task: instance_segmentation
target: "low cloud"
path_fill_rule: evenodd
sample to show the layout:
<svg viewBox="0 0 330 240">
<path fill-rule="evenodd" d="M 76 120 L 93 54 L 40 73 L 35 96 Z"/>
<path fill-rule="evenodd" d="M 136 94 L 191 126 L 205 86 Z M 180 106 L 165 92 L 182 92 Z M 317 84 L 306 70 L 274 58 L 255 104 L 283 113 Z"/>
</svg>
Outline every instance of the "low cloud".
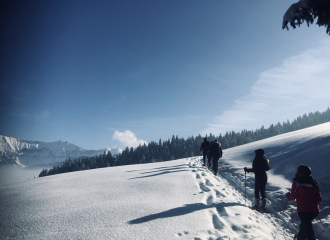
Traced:
<svg viewBox="0 0 330 240">
<path fill-rule="evenodd" d="M 329 79 L 330 73 L 330 40 L 325 40 L 316 47 L 305 51 L 298 55 L 285 60 L 280 66 L 261 73 L 259 79 L 250 90 L 249 94 L 237 99 L 232 107 L 225 111 L 212 122 L 208 126 L 202 133 L 211 133 L 217 134 L 232 130 L 237 131 L 245 129 L 249 130 L 259 128 L 263 125 L 267 127 L 271 124 L 275 124 L 279 121 L 281 122 L 290 119 L 290 122 L 299 115 L 306 113 L 317 111 L 324 111 L 329 106 L 330 100 L 330 83 Z"/>
<path fill-rule="evenodd" d="M 117 140 L 122 143 L 125 147 L 136 147 L 140 145 L 147 144 L 148 144 L 146 141 L 139 139 L 135 136 L 135 134 L 128 130 L 127 130 L 123 132 L 115 131 L 113 135 L 112 140 Z"/>
</svg>

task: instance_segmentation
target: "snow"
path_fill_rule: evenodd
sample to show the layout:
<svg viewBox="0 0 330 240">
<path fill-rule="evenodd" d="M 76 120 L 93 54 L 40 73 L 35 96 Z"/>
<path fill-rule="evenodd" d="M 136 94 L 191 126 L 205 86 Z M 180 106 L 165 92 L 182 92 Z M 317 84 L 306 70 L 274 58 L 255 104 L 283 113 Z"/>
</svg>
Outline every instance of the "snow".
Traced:
<svg viewBox="0 0 330 240">
<path fill-rule="evenodd" d="M 313 175 L 319 183 L 323 198 L 320 216 L 326 228 L 330 231 L 330 195 L 330 168 L 329 164 L 330 122 L 321 125 L 229 149 L 224 150 L 224 155 L 220 162 L 219 176 L 215 176 L 206 168 L 202 166 L 200 156 L 165 162 L 104 168 L 56 175 L 0 186 L 0 239 L 166 239 L 192 239 L 196 240 L 225 239 L 292 239 L 293 234 L 298 231 L 299 221 L 294 201 L 286 204 L 283 195 L 291 186 L 291 182 L 297 167 L 302 163 L 311 166 Z M 243 170 L 244 166 L 251 167 L 254 148 L 263 148 L 270 161 L 269 183 L 267 185 L 268 207 L 269 213 L 260 213 L 251 209 L 254 179 L 253 174 L 247 174 L 247 198 L 245 198 L 245 176 Z M 328 239 L 319 220 L 313 222 L 317 239 Z"/>
<path fill-rule="evenodd" d="M 2 161 L 8 164 L 15 165 L 19 165 L 25 167 L 29 167 L 44 166 L 51 165 L 51 167 L 65 161 L 66 159 L 70 158 L 72 159 L 84 156 L 90 157 L 102 154 L 105 152 L 111 151 L 112 154 L 118 154 L 120 151 L 120 149 L 116 148 L 111 149 L 109 148 L 97 150 L 89 150 L 83 149 L 73 144 L 66 142 L 60 140 L 55 142 L 45 142 L 22 140 L 17 139 L 0 135 L 0 152 L 4 157 L 0 158 L 0 164 Z"/>
</svg>

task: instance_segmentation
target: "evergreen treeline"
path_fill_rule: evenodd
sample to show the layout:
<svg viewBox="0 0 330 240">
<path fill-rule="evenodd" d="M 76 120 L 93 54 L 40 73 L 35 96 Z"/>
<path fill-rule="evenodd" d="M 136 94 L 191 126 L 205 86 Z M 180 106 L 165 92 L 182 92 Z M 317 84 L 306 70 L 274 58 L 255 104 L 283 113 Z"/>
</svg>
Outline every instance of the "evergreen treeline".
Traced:
<svg viewBox="0 0 330 240">
<path fill-rule="evenodd" d="M 204 138 L 200 135 L 193 137 L 188 137 L 187 139 L 176 137 L 173 134 L 172 138 L 165 141 L 160 140 L 157 142 L 151 141 L 148 145 L 144 144 L 134 148 L 125 148 L 122 153 L 115 156 L 112 156 L 110 152 L 94 157 L 84 157 L 73 160 L 69 159 L 59 166 L 54 166 L 51 170 L 43 169 L 40 174 L 39 177 L 61 173 L 99 168 L 116 166 L 134 164 L 139 164 L 172 160 L 200 155 L 200 146 Z M 330 121 L 330 107 L 322 113 L 318 112 L 305 114 L 296 118 L 290 123 L 289 121 L 281 123 L 273 124 L 268 128 L 261 127 L 261 128 L 254 131 L 243 130 L 239 132 L 230 131 L 223 135 L 216 136 L 211 134 L 207 137 L 210 141 L 217 139 L 221 144 L 223 149 L 229 148 L 256 141 L 260 140 L 281 134 L 298 130 Z"/>
<path fill-rule="evenodd" d="M 108 153 L 104 152 L 104 155 L 100 154 L 99 156 L 89 157 L 84 157 L 73 159 L 75 160 L 68 159 L 61 165 L 54 166 L 52 169 L 44 169 L 40 172 L 39 177 L 50 175 L 58 174 L 61 173 L 78 171 L 98 168 L 109 167 L 114 165 L 115 159 L 112 155 L 110 151 Z"/>
</svg>

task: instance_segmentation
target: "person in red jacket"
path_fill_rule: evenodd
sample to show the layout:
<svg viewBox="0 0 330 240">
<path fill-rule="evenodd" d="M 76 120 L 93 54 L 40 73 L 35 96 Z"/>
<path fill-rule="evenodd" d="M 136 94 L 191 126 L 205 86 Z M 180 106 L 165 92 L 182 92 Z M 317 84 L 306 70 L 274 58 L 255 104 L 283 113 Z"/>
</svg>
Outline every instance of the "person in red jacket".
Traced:
<svg viewBox="0 0 330 240">
<path fill-rule="evenodd" d="M 317 183 L 311 175 L 311 170 L 308 166 L 300 165 L 297 170 L 297 172 L 293 180 L 291 191 L 286 194 L 287 199 L 290 201 L 296 200 L 298 214 L 301 221 L 300 228 L 297 238 L 297 240 L 315 240 L 314 232 L 312 222 L 319 214 L 319 203 L 323 200 Z"/>
</svg>

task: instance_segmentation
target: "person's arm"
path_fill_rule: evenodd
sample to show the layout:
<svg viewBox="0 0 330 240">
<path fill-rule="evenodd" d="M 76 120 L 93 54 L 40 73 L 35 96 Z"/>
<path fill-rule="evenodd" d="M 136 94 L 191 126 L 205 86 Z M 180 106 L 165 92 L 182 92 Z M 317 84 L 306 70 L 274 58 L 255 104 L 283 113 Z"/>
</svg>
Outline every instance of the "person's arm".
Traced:
<svg viewBox="0 0 330 240">
<path fill-rule="evenodd" d="M 318 186 L 318 193 L 316 197 L 317 201 L 318 206 L 322 200 L 322 197 Z"/>
<path fill-rule="evenodd" d="M 269 165 L 267 161 L 266 170 L 267 171 L 269 171 L 270 167 L 269 169 Z"/>
<path fill-rule="evenodd" d="M 249 173 L 250 172 L 254 172 L 254 169 L 252 168 L 246 168 L 245 166 L 244 171 Z"/>
<path fill-rule="evenodd" d="M 287 199 L 290 201 L 292 201 L 296 199 L 297 199 L 297 198 L 299 195 L 298 187 L 296 182 L 294 181 L 292 185 L 291 192 L 287 195 Z"/>
</svg>

